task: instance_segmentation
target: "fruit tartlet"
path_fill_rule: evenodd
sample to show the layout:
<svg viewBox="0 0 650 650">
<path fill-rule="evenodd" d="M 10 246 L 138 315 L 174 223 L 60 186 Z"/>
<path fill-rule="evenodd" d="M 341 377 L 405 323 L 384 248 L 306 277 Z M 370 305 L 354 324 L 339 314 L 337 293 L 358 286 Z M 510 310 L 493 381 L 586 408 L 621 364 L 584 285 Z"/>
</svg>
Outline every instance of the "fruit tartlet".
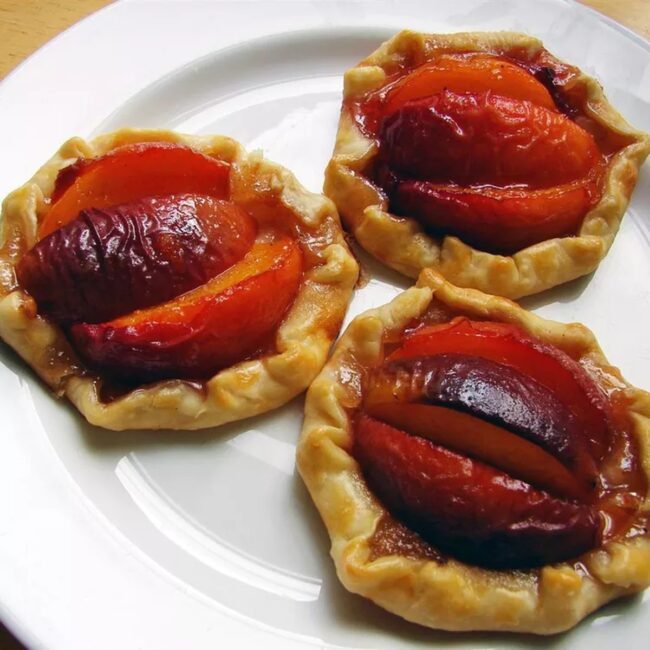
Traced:
<svg viewBox="0 0 650 650">
<path fill-rule="evenodd" d="M 76 138 L 69 141 L 23 186 L 8 196 L 3 205 L 0 259 L 0 337 L 13 347 L 58 395 L 66 395 L 90 422 L 110 429 L 143 428 L 193 429 L 217 425 L 264 412 L 284 403 L 306 388 L 325 362 L 332 341 L 338 334 L 359 270 L 345 242 L 336 210 L 329 198 L 307 192 L 289 171 L 254 154 L 247 154 L 237 142 L 221 136 L 185 136 L 166 131 L 124 130 L 86 141 Z"/>
<path fill-rule="evenodd" d="M 506 32 L 489 33 L 427 34 L 402 31 L 345 74 L 344 96 L 334 153 L 326 172 L 324 191 L 336 203 L 343 221 L 363 248 L 395 270 L 415 278 L 423 268 L 434 268 L 455 284 L 513 298 L 536 293 L 594 271 L 611 246 L 632 193 L 640 167 L 650 151 L 650 137 L 632 128 L 608 102 L 597 81 L 551 55 L 539 40 L 526 35 Z"/>
<path fill-rule="evenodd" d="M 648 480 L 650 473 L 650 395 L 629 385 L 605 359 L 592 333 L 582 325 L 551 322 L 534 315 L 508 300 L 450 284 L 438 272 L 424 270 L 417 284 L 384 306 L 359 315 L 340 338 L 332 356 L 307 393 L 304 425 L 298 448 L 298 468 L 329 532 L 336 571 L 346 588 L 411 621 L 445 630 L 497 630 L 549 634 L 566 630 L 606 602 L 650 585 L 650 550 Z"/>
</svg>

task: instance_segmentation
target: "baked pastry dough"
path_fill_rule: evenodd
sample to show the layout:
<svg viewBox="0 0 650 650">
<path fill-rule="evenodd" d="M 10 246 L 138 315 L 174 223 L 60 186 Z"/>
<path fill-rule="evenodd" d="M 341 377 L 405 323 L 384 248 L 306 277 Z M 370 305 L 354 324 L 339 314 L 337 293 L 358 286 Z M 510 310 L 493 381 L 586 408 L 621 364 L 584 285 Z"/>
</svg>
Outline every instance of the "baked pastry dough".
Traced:
<svg viewBox="0 0 650 650">
<path fill-rule="evenodd" d="M 25 185 L 8 195 L 2 206 L 2 247 L 0 251 L 0 337 L 16 350 L 60 397 L 66 395 L 91 423 L 110 429 L 145 428 L 200 429 L 259 414 L 282 405 L 305 388 L 321 368 L 342 321 L 358 274 L 358 267 L 345 242 L 335 207 L 328 198 L 307 192 L 289 171 L 255 153 L 249 154 L 236 142 L 226 137 L 180 135 L 169 131 L 124 129 L 87 141 L 71 138 Z M 221 371 L 203 383 L 169 380 L 141 386 L 114 399 L 103 399 L 107 381 L 84 366 L 59 327 L 38 314 L 35 302 L 17 283 L 14 266 L 36 241 L 38 226 L 47 213 L 58 171 L 81 158 L 95 158 L 123 145 L 145 142 L 168 142 L 184 144 L 201 153 L 230 163 L 230 198 L 251 213 L 259 223 L 279 220 L 285 230 L 290 230 L 303 251 L 304 270 L 299 292 L 275 335 L 275 352 L 257 359 L 244 361 Z"/>
<path fill-rule="evenodd" d="M 597 81 L 547 53 L 539 40 L 526 35 L 508 32 L 482 33 L 430 34 L 402 31 L 345 74 L 344 99 L 333 156 L 326 170 L 324 193 L 336 202 L 343 221 L 363 248 L 392 268 L 414 279 L 424 267 L 434 268 L 458 286 L 470 287 L 511 298 L 533 294 L 589 273 L 595 269 L 612 244 L 635 184 L 639 168 L 650 151 L 650 137 L 631 127 L 609 103 Z M 543 65 L 562 69 L 561 88 L 579 115 L 597 127 L 613 149 L 607 160 L 602 197 L 586 214 L 576 235 L 546 240 L 507 256 L 491 254 L 473 248 L 454 236 L 437 239 L 427 233 L 416 219 L 391 215 L 386 195 L 372 180 L 372 169 L 378 153 L 377 142 L 363 132 L 348 107 L 387 84 L 398 70 L 416 68 L 442 53 L 470 53 L 481 52 L 506 56 L 526 64 L 542 56 Z"/>
<path fill-rule="evenodd" d="M 352 455 L 352 419 L 362 400 L 362 383 L 368 370 L 383 362 L 385 344 L 394 345 L 415 318 L 430 324 L 446 322 L 459 314 L 475 320 L 489 320 L 517 325 L 530 334 L 565 351 L 582 365 L 605 389 L 623 391 L 643 473 L 650 478 L 650 394 L 627 385 L 616 368 L 610 367 L 592 333 L 582 325 L 551 322 L 532 314 L 507 299 L 453 286 L 434 271 L 424 270 L 415 286 L 396 297 L 391 303 L 358 315 L 341 337 L 330 360 L 309 388 L 305 409 L 305 420 L 297 452 L 298 468 L 323 519 L 332 541 L 331 552 L 339 577 L 346 588 L 411 621 L 446 630 L 496 630 L 550 634 L 566 630 L 606 602 L 650 586 L 650 540 L 646 525 L 650 502 L 646 495 L 636 516 L 639 534 L 609 540 L 575 560 L 528 570 L 489 570 L 444 557 L 392 519 L 367 486 L 357 462 Z"/>
</svg>

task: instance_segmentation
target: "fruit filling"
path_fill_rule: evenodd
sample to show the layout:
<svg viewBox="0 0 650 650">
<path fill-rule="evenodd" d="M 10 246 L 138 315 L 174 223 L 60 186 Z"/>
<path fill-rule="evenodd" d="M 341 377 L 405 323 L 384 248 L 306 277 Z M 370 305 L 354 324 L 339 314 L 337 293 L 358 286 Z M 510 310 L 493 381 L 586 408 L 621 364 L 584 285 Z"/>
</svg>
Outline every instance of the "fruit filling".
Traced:
<svg viewBox="0 0 650 650">
<path fill-rule="evenodd" d="M 538 340 L 511 324 L 472 321 L 462 317 L 441 325 L 423 326 L 409 333 L 381 365 L 370 371 L 365 382 L 362 405 L 354 420 L 354 453 L 370 488 L 393 515 L 438 550 L 467 562 L 490 568 L 529 568 L 576 558 L 604 540 L 628 532 L 647 488 L 618 398 L 607 394 L 577 361 L 558 348 Z"/>
<path fill-rule="evenodd" d="M 253 218 L 233 203 L 203 195 L 184 194 L 148 198 L 103 209 L 89 208 L 81 211 L 78 217 L 39 241 L 20 261 L 16 270 L 19 282 L 28 289 L 39 305 L 40 311 L 61 324 L 79 321 L 100 322 L 169 299 L 204 283 L 239 260 L 251 247 L 256 236 L 256 225 Z"/>
<path fill-rule="evenodd" d="M 147 143 L 121 146 L 100 158 L 79 161 L 59 172 L 51 205 L 39 228 L 40 239 L 16 266 L 17 281 L 35 300 L 40 313 L 63 327 L 78 353 L 90 366 L 119 381 L 131 383 L 170 378 L 205 379 L 220 369 L 272 348 L 273 334 L 296 296 L 302 276 L 302 252 L 296 240 L 260 229 L 254 216 L 228 199 L 230 165 L 182 146 L 168 143 Z"/>
<path fill-rule="evenodd" d="M 164 142 L 150 142 L 121 146 L 100 157 L 92 159 L 81 159 L 60 171 L 52 197 L 52 206 L 39 226 L 39 234 L 41 238 L 76 218 L 81 211 L 88 208 L 102 208 L 130 202 L 146 197 L 182 193 L 192 193 L 209 195 L 218 198 L 226 198 L 228 191 L 230 165 L 199 153 L 186 146 Z"/>
<path fill-rule="evenodd" d="M 443 54 L 413 71 L 401 70 L 381 89 L 359 102 L 348 102 L 348 107 L 364 132 L 375 139 L 380 147 L 372 175 L 388 196 L 391 213 L 417 219 L 435 235 L 454 235 L 473 246 L 489 252 L 509 254 L 543 240 L 575 234 L 585 214 L 599 200 L 605 159 L 593 135 L 573 119 L 575 111 L 568 111 L 565 99 L 557 87 L 551 68 L 521 65 L 505 57 L 487 54 Z M 550 77 L 539 72 L 551 69 Z"/>
<path fill-rule="evenodd" d="M 174 378 L 205 379 L 218 370 L 266 349 L 271 335 L 292 303 L 299 288 L 302 272 L 302 254 L 297 242 L 288 238 L 282 238 L 272 243 L 257 243 L 241 261 L 203 285 L 171 301 L 132 313 L 112 321 L 97 324 L 77 323 L 71 327 L 71 337 L 76 347 L 92 366 L 99 367 L 117 378 L 143 380 Z"/>
</svg>

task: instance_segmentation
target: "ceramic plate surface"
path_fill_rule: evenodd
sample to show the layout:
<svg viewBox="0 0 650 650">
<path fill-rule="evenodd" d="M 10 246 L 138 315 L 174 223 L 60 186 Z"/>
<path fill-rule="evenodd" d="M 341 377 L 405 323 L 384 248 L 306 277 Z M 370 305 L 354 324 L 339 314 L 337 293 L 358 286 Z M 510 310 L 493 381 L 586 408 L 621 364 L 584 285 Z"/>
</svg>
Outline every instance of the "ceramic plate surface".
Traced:
<svg viewBox="0 0 650 650">
<path fill-rule="evenodd" d="M 327 535 L 294 468 L 294 451 L 301 424 L 303 397 L 266 416 L 205 432 L 110 432 L 91 427 L 66 403 L 57 401 L 6 346 L 0 346 L 0 616 L 28 645 L 52 648 L 157 648 L 411 648 L 445 646 L 460 648 L 526 647 L 550 643 L 522 636 L 444 634 L 410 625 L 344 590 L 339 584 L 329 557 Z M 293 170 L 309 190 L 320 191 L 323 170 L 332 150 L 340 102 L 342 73 L 402 27 L 438 31 L 514 29 L 541 37 L 549 50 L 600 79 L 613 103 L 636 126 L 650 131 L 650 44 L 583 7 L 565 1 L 462 0 L 400 2 L 257 2 L 125 1 L 112 5 L 75 26 L 31 57 L 0 85 L 0 196 L 25 181 L 71 135 L 88 136 L 122 126 L 160 127 L 195 133 L 224 133 Z M 595 331 L 608 357 L 632 383 L 650 389 L 650 341 L 647 331 L 650 308 L 650 170 L 645 165 L 631 206 L 611 252 L 593 275 L 524 302 L 545 317 L 584 322 Z M 551 640 L 552 646 L 590 649 L 630 645 L 650 634 L 650 597 L 646 595 L 606 607 L 572 632 Z M 348 317 L 386 302 L 409 283 L 365 258 L 372 280 L 353 299 Z"/>
</svg>

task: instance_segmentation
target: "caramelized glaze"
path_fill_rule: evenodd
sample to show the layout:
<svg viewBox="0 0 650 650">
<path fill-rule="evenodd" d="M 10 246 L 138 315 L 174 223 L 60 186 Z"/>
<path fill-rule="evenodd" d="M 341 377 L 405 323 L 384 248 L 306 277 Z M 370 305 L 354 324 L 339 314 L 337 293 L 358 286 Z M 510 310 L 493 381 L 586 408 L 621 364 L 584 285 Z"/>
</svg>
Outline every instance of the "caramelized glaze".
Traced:
<svg viewBox="0 0 650 650">
<path fill-rule="evenodd" d="M 369 559 L 371 561 L 389 555 L 398 555 L 416 560 L 431 560 L 441 563 L 446 561 L 445 556 L 435 549 L 418 535 L 388 514 L 384 514 L 379 520 L 369 543 L 371 551 Z"/>
<path fill-rule="evenodd" d="M 512 50 L 511 57 L 492 53 L 495 58 L 517 66 L 530 74 L 548 89 L 558 110 L 578 123 L 595 137 L 602 152 L 609 156 L 633 141 L 630 137 L 608 132 L 584 110 L 588 100 L 584 89 L 576 82 L 581 73 L 578 69 L 559 60 L 545 50 L 538 52 L 530 61 L 525 51 Z M 385 83 L 382 87 L 363 96 L 349 97 L 344 99 L 343 106 L 352 116 L 364 135 L 371 138 L 377 138 L 387 98 L 406 76 L 415 70 L 418 66 L 402 63 L 388 75 Z M 460 59 L 468 59 L 477 53 L 451 54 L 441 51 L 441 56 L 453 56 Z"/>
<path fill-rule="evenodd" d="M 647 535 L 650 529 L 650 515 L 639 510 L 648 492 L 648 480 L 640 464 L 640 451 L 634 434 L 633 423 L 628 414 L 629 399 L 625 391 L 625 385 L 613 374 L 607 374 L 601 370 L 596 374 L 588 361 L 581 364 L 595 384 L 605 395 L 610 408 L 609 447 L 598 467 L 598 478 L 592 503 L 599 516 L 600 544 L 618 539 L 627 539 Z M 372 552 L 371 559 L 376 559 L 384 555 L 401 555 L 414 559 L 445 561 L 447 555 L 435 548 L 392 516 L 386 514 L 378 524 L 370 542 Z M 444 322 L 450 310 L 435 303 L 419 318 L 413 320 L 400 338 L 428 325 Z M 398 347 L 401 340 L 390 340 L 384 350 L 385 357 Z M 351 410 L 352 420 L 359 410 Z M 366 373 L 366 382 L 371 373 Z"/>
</svg>

